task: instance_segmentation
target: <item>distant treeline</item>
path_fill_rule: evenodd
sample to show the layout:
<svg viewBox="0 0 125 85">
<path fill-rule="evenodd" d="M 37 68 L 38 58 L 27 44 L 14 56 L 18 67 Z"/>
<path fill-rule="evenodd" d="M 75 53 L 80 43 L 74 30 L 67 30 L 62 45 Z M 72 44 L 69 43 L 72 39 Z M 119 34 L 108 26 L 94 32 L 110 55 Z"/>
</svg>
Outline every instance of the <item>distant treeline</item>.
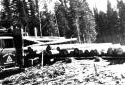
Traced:
<svg viewBox="0 0 125 85">
<path fill-rule="evenodd" d="M 69 38 L 74 37 L 78 37 L 78 41 L 81 42 L 93 42 L 96 40 L 96 36 L 97 34 L 95 28 L 95 21 L 94 16 L 89 8 L 89 7 L 86 1 L 84 0 L 59 0 L 60 3 L 55 3 L 54 13 L 48 12 L 48 3 L 46 3 L 47 1 L 45 0 L 40 4 L 45 6 L 43 6 L 43 11 L 39 12 L 39 7 L 38 2 L 42 0 L 4 0 L 2 2 L 2 4 L 4 9 L 2 10 L 0 14 L 1 14 L 0 24 L 1 26 L 6 28 L 10 28 L 10 26 L 17 25 L 23 28 L 24 28 L 25 31 L 29 33 L 29 35 L 34 35 L 34 28 L 35 26 L 38 30 L 38 35 L 40 35 L 40 27 L 42 31 L 41 31 L 43 36 L 63 36 Z M 53 2 L 53 1 L 54 0 L 50 1 Z M 41 22 L 41 26 L 40 24 Z"/>
<path fill-rule="evenodd" d="M 125 3 L 121 0 L 119 1 L 117 0 L 117 10 L 114 10 L 111 6 L 111 2 L 108 1 L 107 8 L 107 12 L 105 13 L 102 11 L 98 11 L 98 9 L 96 8 L 94 8 L 94 12 L 96 23 L 96 30 L 98 34 L 97 37 L 96 41 L 99 42 L 107 42 L 118 43 L 125 44 Z"/>
<path fill-rule="evenodd" d="M 68 38 L 77 37 L 79 42 L 87 43 L 96 42 L 108 42 L 119 43 L 124 44 L 125 40 L 124 41 L 125 35 L 125 2 L 124 4 L 122 0 L 121 1 L 117 1 L 117 10 L 114 10 L 111 6 L 111 4 L 108 0 L 107 8 L 107 12 L 98 11 L 98 9 L 96 8 L 94 8 L 94 12 L 92 13 L 93 12 L 89 9 L 88 2 L 87 4 L 86 0 L 57 0 L 59 1 L 54 3 L 55 7 L 54 9 L 54 13 L 49 12 L 47 1 L 45 0 L 40 4 L 43 5 L 43 11 L 39 11 L 40 8 L 38 3 L 43 0 L 2 0 L 3 11 L 0 11 L 0 26 L 3 27 L 7 28 L 7 29 L 15 25 L 19 26 L 19 27 L 24 29 L 30 35 L 35 35 L 34 28 L 37 28 L 38 32 L 38 35 L 47 36 L 61 36 Z M 53 0 L 49 1 L 52 2 L 53 2 Z"/>
</svg>

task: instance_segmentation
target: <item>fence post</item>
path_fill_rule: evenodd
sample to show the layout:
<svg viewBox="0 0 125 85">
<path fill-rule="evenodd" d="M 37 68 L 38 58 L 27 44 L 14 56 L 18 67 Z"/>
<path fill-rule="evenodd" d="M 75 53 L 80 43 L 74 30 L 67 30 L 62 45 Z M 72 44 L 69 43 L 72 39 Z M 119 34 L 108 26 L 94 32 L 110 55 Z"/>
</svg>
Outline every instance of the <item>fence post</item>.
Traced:
<svg viewBox="0 0 125 85">
<path fill-rule="evenodd" d="M 42 53 L 41 58 L 42 56 L 41 61 L 41 65 L 43 68 L 43 63 L 44 65 L 43 61 L 44 57 L 43 59 L 43 51 L 42 49 Z"/>
</svg>

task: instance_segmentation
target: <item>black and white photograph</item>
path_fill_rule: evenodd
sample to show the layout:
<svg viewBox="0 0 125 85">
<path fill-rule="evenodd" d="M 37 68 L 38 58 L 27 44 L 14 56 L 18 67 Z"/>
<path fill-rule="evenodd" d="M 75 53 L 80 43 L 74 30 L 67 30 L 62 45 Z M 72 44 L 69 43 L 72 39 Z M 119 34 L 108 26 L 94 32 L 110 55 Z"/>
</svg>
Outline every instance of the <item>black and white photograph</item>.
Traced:
<svg viewBox="0 0 125 85">
<path fill-rule="evenodd" d="M 125 0 L 0 0 L 0 85 L 125 85 Z"/>
</svg>

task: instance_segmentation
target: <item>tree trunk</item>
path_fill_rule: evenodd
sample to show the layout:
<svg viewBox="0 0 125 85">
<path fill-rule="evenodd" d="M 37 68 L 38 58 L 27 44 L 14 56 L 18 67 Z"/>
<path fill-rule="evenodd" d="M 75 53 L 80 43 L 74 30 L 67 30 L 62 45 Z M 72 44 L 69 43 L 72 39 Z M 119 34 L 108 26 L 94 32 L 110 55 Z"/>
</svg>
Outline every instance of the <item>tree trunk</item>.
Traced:
<svg viewBox="0 0 125 85">
<path fill-rule="evenodd" d="M 79 17 L 77 15 L 76 20 L 76 25 L 78 37 L 78 42 L 81 43 L 80 35 L 79 22 Z"/>
</svg>

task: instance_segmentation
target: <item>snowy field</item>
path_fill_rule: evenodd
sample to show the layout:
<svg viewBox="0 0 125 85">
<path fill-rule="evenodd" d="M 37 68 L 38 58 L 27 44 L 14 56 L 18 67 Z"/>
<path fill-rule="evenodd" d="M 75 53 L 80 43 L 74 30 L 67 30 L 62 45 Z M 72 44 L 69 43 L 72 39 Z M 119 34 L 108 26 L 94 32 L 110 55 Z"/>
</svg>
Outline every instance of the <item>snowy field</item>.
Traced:
<svg viewBox="0 0 125 85">
<path fill-rule="evenodd" d="M 27 68 L 26 71 L 19 74 L 13 75 L 0 81 L 2 85 L 125 85 L 125 72 L 124 67 L 125 69 L 125 64 L 122 64 L 110 65 L 110 62 L 101 59 L 101 61 L 97 62 L 94 61 L 96 60 L 76 60 L 72 58 L 72 63 L 67 63 L 59 61 L 54 64 L 50 66 L 38 67 Z"/>
<path fill-rule="evenodd" d="M 83 60 L 75 60 L 73 57 L 71 63 L 68 63 L 59 61 L 53 64 L 53 65 L 41 67 L 39 66 L 27 68 L 26 67 L 25 71 L 15 75 L 13 75 L 4 79 L 0 80 L 0 85 L 125 85 L 125 72 L 124 67 L 125 69 L 125 63 L 119 64 L 118 62 L 117 64 L 115 63 L 111 64 L 109 61 L 101 59 L 100 60 L 99 62 L 95 62 L 95 60 L 87 60 L 89 59 Z M 106 53 L 109 47 L 110 48 L 122 48 L 125 53 L 125 46 L 121 46 L 120 44 L 102 43 L 94 43 L 92 44 L 68 44 L 54 45 L 50 45 L 52 49 L 53 54 L 57 53 L 59 52 L 55 49 L 58 47 L 59 47 L 62 49 L 66 49 L 69 51 L 75 49 L 73 48 L 77 48 L 84 51 L 84 50 L 88 50 L 90 51 L 96 49 L 99 51 L 97 52 L 102 52 L 102 51 Z M 34 50 L 40 51 L 45 50 L 46 46 L 42 46 L 36 45 L 37 46 L 33 46 Z M 123 59 L 122 61 L 124 61 Z"/>
</svg>

